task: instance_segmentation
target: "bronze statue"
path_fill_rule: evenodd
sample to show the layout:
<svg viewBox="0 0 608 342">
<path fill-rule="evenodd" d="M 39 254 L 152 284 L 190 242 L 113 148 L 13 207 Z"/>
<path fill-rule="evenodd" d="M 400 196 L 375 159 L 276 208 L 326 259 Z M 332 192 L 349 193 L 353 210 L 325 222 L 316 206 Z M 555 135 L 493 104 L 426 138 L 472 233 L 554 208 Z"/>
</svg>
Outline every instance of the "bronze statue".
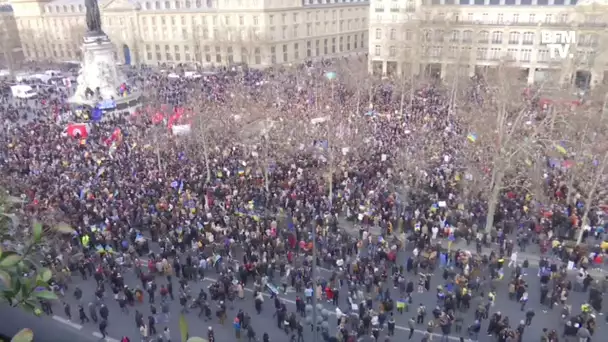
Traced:
<svg viewBox="0 0 608 342">
<path fill-rule="evenodd" d="M 86 17 L 87 31 L 94 33 L 102 33 L 101 25 L 101 21 L 99 8 L 97 0 L 85 0 L 86 13 Z"/>
</svg>

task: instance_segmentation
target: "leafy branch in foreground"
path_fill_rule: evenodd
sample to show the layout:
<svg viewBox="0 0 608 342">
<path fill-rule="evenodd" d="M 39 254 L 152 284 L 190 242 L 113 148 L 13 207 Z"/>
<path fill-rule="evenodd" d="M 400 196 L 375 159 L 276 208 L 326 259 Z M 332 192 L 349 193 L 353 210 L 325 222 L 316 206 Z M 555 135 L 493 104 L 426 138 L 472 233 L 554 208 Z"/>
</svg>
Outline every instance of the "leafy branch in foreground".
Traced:
<svg viewBox="0 0 608 342">
<path fill-rule="evenodd" d="M 53 275 L 50 269 L 42 266 L 34 257 L 34 252 L 42 242 L 44 237 L 43 226 L 39 221 L 31 224 L 31 234 L 24 238 L 16 238 L 11 232 L 21 227 L 15 215 L 11 212 L 15 204 L 22 203 L 21 199 L 9 196 L 2 196 L 0 200 L 0 232 L 3 237 L 4 244 L 0 248 L 0 301 L 12 307 L 18 307 L 36 315 L 41 315 L 40 301 L 57 300 L 56 294 L 50 290 L 49 283 Z M 32 342 L 34 333 L 29 329 L 24 329 L 12 338 L 12 342 Z M 59 233 L 67 234 L 74 232 L 67 224 L 60 224 L 54 228 Z M 18 248 L 19 244 L 24 248 Z"/>
</svg>

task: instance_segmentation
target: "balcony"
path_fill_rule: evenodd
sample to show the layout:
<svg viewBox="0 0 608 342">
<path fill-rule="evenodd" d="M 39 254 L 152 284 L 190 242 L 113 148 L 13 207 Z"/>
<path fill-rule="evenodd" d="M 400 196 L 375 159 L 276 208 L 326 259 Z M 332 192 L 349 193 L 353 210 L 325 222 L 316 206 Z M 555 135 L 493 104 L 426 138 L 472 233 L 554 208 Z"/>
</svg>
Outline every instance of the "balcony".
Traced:
<svg viewBox="0 0 608 342">
<path fill-rule="evenodd" d="M 502 44 L 503 42 L 502 38 L 501 40 L 492 40 L 491 43 L 494 44 Z"/>
</svg>

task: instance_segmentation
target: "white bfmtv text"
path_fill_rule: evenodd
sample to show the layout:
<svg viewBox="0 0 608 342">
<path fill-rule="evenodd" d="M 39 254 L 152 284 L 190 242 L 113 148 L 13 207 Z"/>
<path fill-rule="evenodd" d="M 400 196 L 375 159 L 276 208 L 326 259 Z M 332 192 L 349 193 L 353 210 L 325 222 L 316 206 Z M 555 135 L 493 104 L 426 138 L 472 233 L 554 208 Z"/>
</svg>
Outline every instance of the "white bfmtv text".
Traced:
<svg viewBox="0 0 608 342">
<path fill-rule="evenodd" d="M 568 59 L 573 57 L 573 53 L 570 53 L 570 48 L 571 44 L 576 44 L 576 33 L 573 31 L 545 31 L 541 33 L 541 42 L 546 45 L 551 59 Z"/>
</svg>

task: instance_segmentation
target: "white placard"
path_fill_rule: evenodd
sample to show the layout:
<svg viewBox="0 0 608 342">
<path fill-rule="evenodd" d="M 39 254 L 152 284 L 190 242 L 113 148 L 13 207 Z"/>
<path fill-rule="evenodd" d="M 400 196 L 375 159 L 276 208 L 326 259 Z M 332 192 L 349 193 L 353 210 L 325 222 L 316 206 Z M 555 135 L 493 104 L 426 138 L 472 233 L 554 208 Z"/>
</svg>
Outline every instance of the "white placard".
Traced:
<svg viewBox="0 0 608 342">
<path fill-rule="evenodd" d="M 381 157 L 381 161 L 383 161 L 383 162 L 387 160 L 387 155 L 386 154 L 382 154 Z"/>
<path fill-rule="evenodd" d="M 438 201 L 438 206 L 441 207 L 446 207 L 447 205 L 446 201 Z"/>
</svg>

